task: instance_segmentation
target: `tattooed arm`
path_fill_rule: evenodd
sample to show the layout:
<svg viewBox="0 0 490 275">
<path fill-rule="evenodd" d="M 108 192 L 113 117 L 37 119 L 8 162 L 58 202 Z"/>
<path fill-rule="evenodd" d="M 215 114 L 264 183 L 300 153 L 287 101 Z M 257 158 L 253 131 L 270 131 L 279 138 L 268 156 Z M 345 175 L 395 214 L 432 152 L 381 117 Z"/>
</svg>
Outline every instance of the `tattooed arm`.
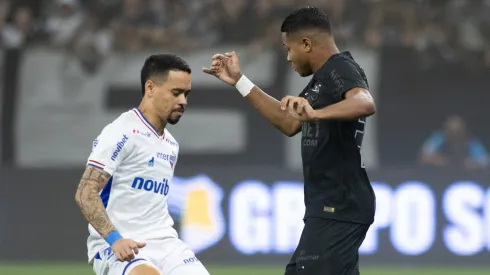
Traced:
<svg viewBox="0 0 490 275">
<path fill-rule="evenodd" d="M 92 225 L 103 238 L 105 238 L 112 232 L 116 230 L 115 226 L 111 222 L 107 214 L 99 193 L 107 183 L 111 176 L 110 174 L 98 168 L 91 166 L 87 166 L 78 187 L 75 198 L 77 203 L 80 208 L 82 213 L 87 221 Z"/>
<path fill-rule="evenodd" d="M 140 248 L 142 248 L 147 244 L 124 238 L 115 227 L 109 218 L 102 200 L 100 196 L 100 192 L 121 164 L 123 159 L 129 157 L 133 147 L 133 133 L 127 131 L 128 127 L 124 120 L 117 119 L 112 123 L 106 126 L 94 142 L 92 150 L 87 162 L 87 167 L 80 182 L 75 198 L 85 218 L 99 234 L 110 246 L 119 261 L 130 261 L 134 259 Z"/>
</svg>

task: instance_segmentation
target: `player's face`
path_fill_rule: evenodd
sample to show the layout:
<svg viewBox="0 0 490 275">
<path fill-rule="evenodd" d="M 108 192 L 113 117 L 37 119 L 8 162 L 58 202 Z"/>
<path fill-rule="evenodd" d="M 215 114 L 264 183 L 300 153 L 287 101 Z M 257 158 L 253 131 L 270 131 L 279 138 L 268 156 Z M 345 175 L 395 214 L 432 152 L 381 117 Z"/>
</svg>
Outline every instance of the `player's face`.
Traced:
<svg viewBox="0 0 490 275">
<path fill-rule="evenodd" d="M 284 46 L 287 51 L 287 59 L 292 65 L 295 71 L 297 71 L 300 76 L 305 77 L 310 75 L 313 73 L 310 65 L 308 61 L 308 54 L 311 49 L 311 45 L 301 36 L 296 34 L 290 34 L 282 33 L 282 41 Z"/>
<path fill-rule="evenodd" d="M 154 99 L 154 104 L 159 116 L 166 120 L 169 124 L 176 124 L 183 114 L 187 105 L 187 97 L 191 90 L 191 77 L 189 73 L 181 71 L 169 71 L 167 78 L 162 85 L 156 87 Z"/>
</svg>

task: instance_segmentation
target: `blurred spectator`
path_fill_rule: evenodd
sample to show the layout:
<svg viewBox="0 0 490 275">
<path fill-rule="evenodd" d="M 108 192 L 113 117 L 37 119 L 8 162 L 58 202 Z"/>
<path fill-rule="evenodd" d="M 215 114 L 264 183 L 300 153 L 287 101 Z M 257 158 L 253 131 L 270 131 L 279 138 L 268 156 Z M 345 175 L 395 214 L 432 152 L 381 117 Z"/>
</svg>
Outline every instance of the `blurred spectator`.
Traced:
<svg viewBox="0 0 490 275">
<path fill-rule="evenodd" d="M 32 12 L 30 8 L 26 6 L 20 6 L 14 9 L 10 22 L 6 23 L 1 30 L 1 41 L 3 46 L 7 48 L 17 48 L 22 46 L 27 39 L 30 33 L 31 27 L 31 20 Z M 6 9 L 6 6 L 2 7 Z M 4 17 L 1 14 L 0 17 Z"/>
<path fill-rule="evenodd" d="M 466 128 L 465 123 L 461 117 L 457 116 L 449 116 L 444 125 L 444 129 L 433 133 L 426 141 L 422 149 L 420 162 L 424 165 L 435 166 L 448 166 L 463 167 L 469 169 L 486 168 L 489 163 L 489 156 L 483 144 L 469 134 Z"/>
<path fill-rule="evenodd" d="M 115 32 L 115 45 L 118 49 L 126 51 L 134 51 L 142 49 L 144 43 L 143 38 L 143 33 L 140 28 L 144 24 L 145 16 L 144 8 L 142 5 L 141 0 L 123 0 L 120 11 L 112 22 L 111 25 Z"/>
<path fill-rule="evenodd" d="M 372 47 L 377 47 L 386 44 L 400 44 L 408 46 L 412 44 L 415 30 L 415 7 L 413 2 L 396 0 L 380 0 L 375 3 L 371 12 L 369 15 L 368 24 L 365 34 L 366 44 Z"/>
<path fill-rule="evenodd" d="M 77 57 L 80 59 L 81 63 L 87 72 L 94 73 L 101 61 L 103 61 L 105 56 L 109 54 L 112 47 L 112 33 L 108 28 L 104 27 L 102 20 L 103 20 L 103 16 L 93 13 L 89 15 L 84 23 L 79 30 L 78 34 L 74 39 L 74 51 Z"/>
<path fill-rule="evenodd" d="M 56 0 L 57 7 L 57 11 L 52 15 L 48 18 L 46 28 L 51 40 L 53 46 L 63 47 L 68 45 L 72 40 L 76 34 L 78 28 L 82 25 L 84 18 L 81 10 L 79 4 L 78 0 Z"/>
<path fill-rule="evenodd" d="M 95 57 L 107 54 L 113 50 L 127 52 L 158 48 L 169 50 L 189 51 L 199 48 L 216 46 L 224 41 L 228 44 L 250 45 L 250 53 L 255 56 L 267 48 L 278 45 L 280 23 L 291 10 L 306 5 L 318 6 L 327 11 L 334 26 L 336 40 L 342 47 L 355 45 L 376 48 L 386 45 L 401 45 L 416 51 L 423 67 L 430 68 L 437 63 L 443 65 L 448 62 L 461 62 L 472 67 L 486 65 L 490 67 L 490 0 L 328 0 L 189 0 L 185 1 L 163 0 L 54 0 L 50 1 L 20 0 L 12 1 L 0 0 L 0 38 L 3 46 L 16 47 L 33 42 L 50 42 L 53 46 L 74 49 L 83 60 L 95 60 Z M 42 5 L 52 6 L 56 7 L 46 15 L 39 12 Z M 48 34 L 48 41 L 37 36 L 38 32 Z"/>
</svg>

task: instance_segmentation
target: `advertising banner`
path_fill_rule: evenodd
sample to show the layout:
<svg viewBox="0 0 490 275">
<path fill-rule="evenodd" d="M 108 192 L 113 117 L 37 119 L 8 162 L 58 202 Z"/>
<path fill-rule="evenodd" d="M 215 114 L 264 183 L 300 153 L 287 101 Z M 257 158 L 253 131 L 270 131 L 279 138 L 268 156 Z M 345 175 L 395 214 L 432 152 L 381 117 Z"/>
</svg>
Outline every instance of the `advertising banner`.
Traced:
<svg viewBox="0 0 490 275">
<path fill-rule="evenodd" d="M 170 207 L 182 239 L 187 242 L 205 263 L 226 264 L 286 264 L 297 245 L 303 226 L 303 188 L 300 174 L 268 167 L 233 167 L 185 169 L 181 167 L 177 170 L 178 175 L 170 185 Z M 374 171 L 370 175 L 377 198 L 377 209 L 376 218 L 360 250 L 363 264 L 488 264 L 490 253 L 490 191 L 488 174 L 471 174 L 461 171 L 407 169 Z M 85 260 L 87 228 L 73 198 L 82 171 L 32 171 L 2 171 L 2 181 L 0 187 L 1 217 L 0 236 L 0 258 L 7 260 Z"/>
</svg>

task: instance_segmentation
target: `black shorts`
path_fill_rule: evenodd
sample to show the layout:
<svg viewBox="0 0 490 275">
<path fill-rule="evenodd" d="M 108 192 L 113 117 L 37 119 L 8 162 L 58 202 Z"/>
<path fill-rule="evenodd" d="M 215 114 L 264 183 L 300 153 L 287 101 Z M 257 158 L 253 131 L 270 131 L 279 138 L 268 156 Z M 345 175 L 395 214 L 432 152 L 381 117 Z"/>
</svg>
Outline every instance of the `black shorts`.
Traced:
<svg viewBox="0 0 490 275">
<path fill-rule="evenodd" d="M 370 225 L 345 222 L 335 220 L 313 217 L 308 217 L 305 222 L 305 226 L 302 233 L 299 243 L 290 261 L 286 268 L 285 275 L 359 275 L 359 256 L 358 251 L 364 239 Z"/>
</svg>

